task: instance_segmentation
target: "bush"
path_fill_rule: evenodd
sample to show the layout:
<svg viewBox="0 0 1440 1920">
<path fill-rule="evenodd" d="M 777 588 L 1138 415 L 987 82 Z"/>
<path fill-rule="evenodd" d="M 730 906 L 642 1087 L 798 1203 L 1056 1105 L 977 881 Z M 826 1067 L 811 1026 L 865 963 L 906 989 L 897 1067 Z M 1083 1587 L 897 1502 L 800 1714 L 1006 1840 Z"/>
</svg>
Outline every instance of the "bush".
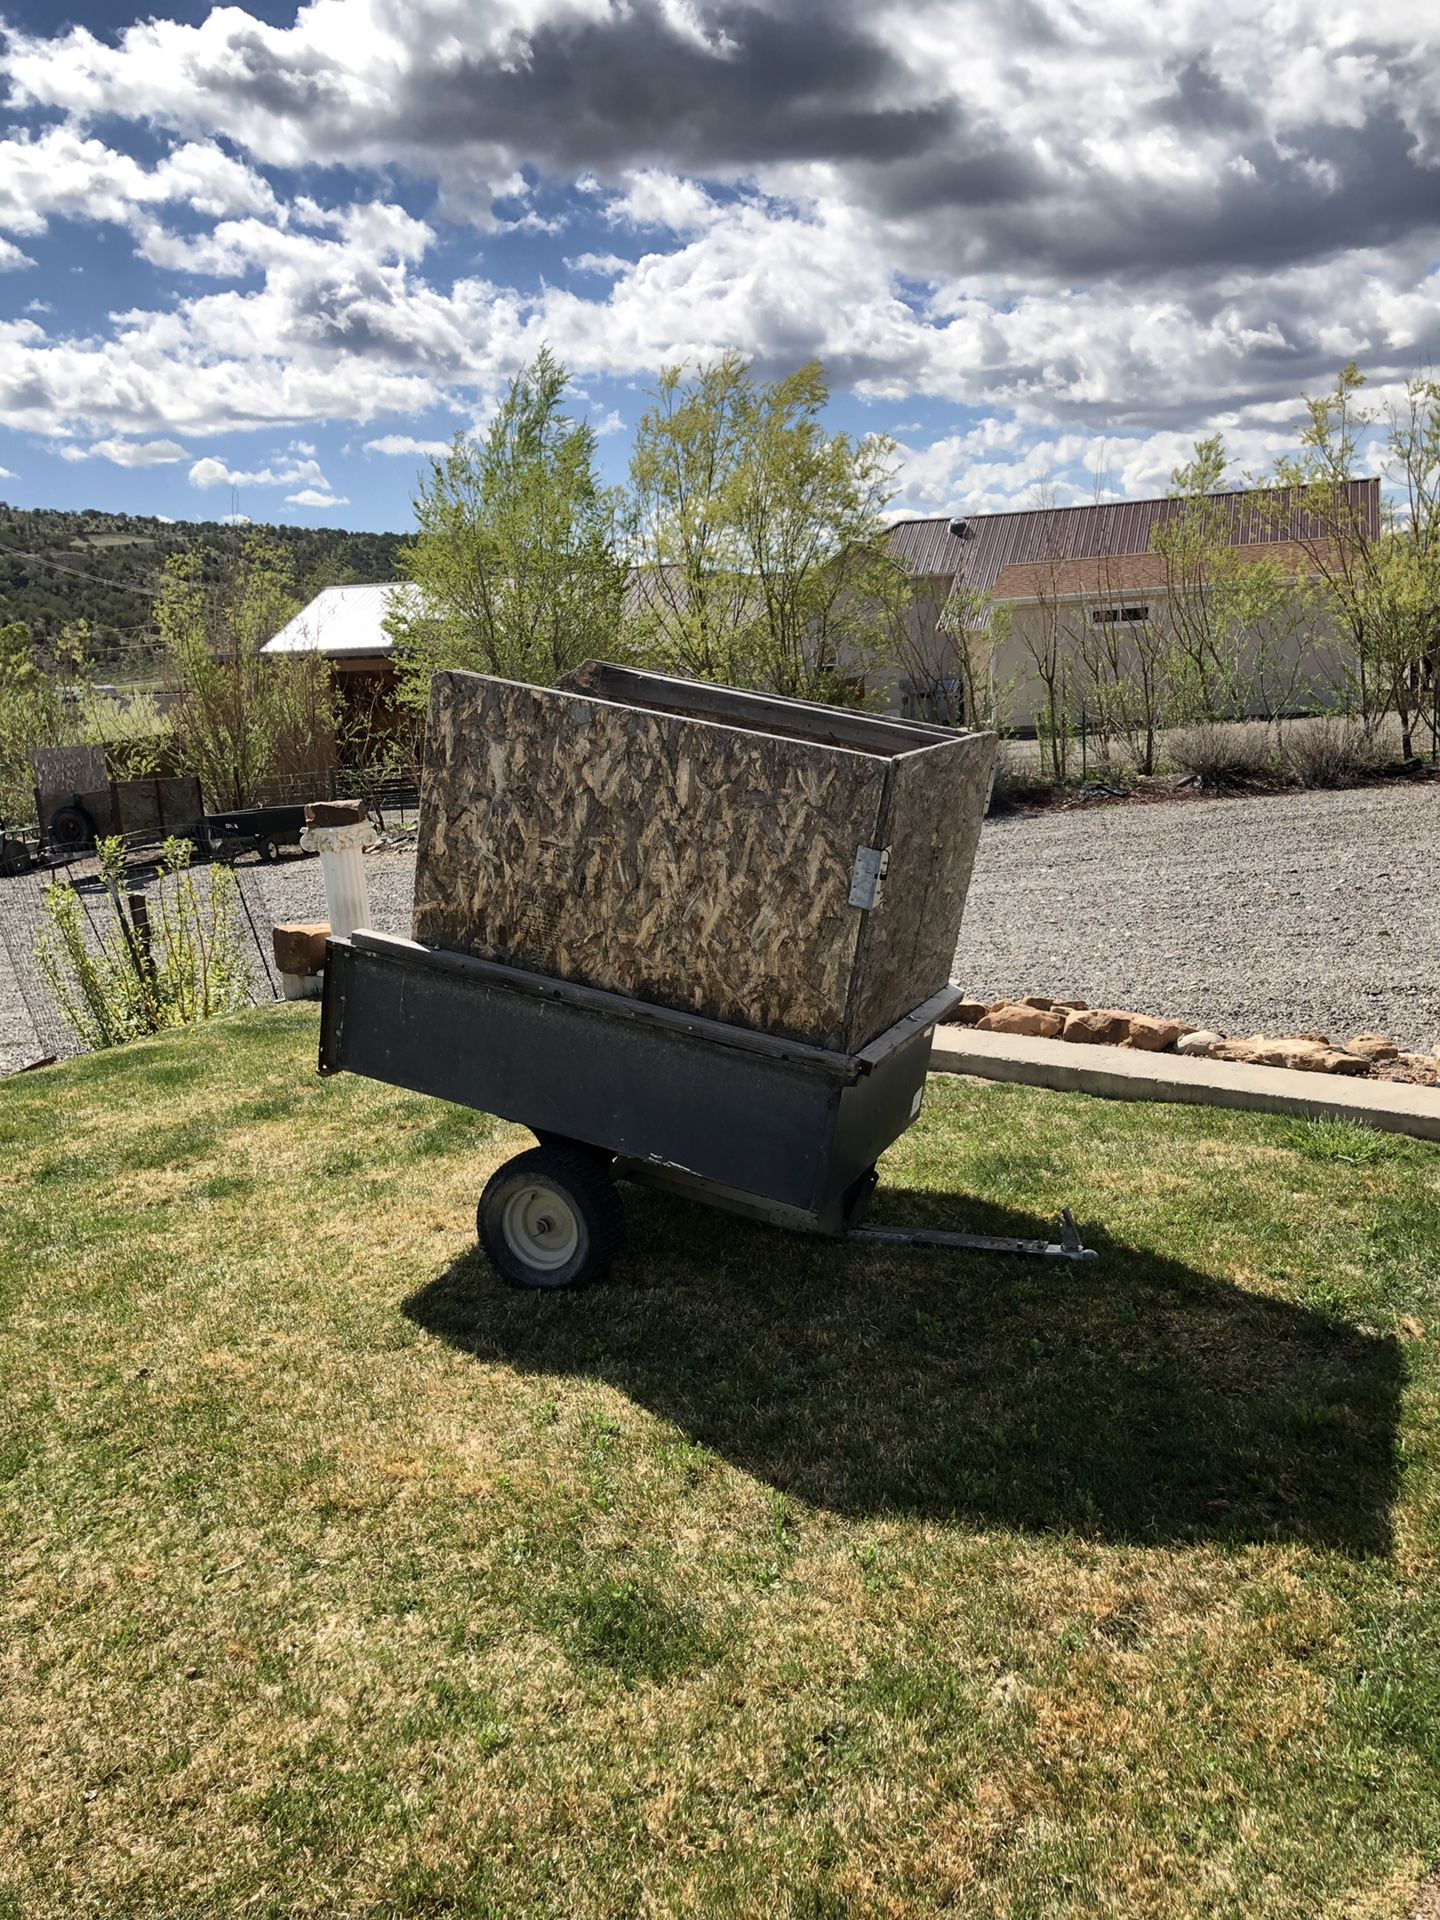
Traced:
<svg viewBox="0 0 1440 1920">
<path fill-rule="evenodd" d="M 1168 737 L 1166 753 L 1179 771 L 1195 776 L 1206 789 L 1266 789 L 1285 784 L 1288 775 L 1284 757 L 1270 728 L 1263 723 L 1210 723 L 1181 730 Z"/>
<path fill-rule="evenodd" d="M 168 839 L 162 852 L 157 888 L 142 914 L 126 899 L 123 843 L 118 838 L 101 841 L 97 853 L 107 896 L 96 921 L 74 887 L 66 882 L 50 887 L 44 903 L 48 923 L 36 947 L 36 963 L 53 994 L 61 1017 L 86 1047 L 97 1051 L 160 1030 L 192 1026 L 246 1004 L 250 979 L 235 909 L 236 881 L 229 868 L 212 867 L 203 891 L 189 869 L 191 850 L 187 842 Z"/>
<path fill-rule="evenodd" d="M 103 746 L 112 777 L 119 780 L 156 775 L 168 763 L 174 746 L 168 721 L 152 694 L 139 694 L 119 699 L 86 692 L 79 707 L 81 739 Z"/>
<path fill-rule="evenodd" d="M 989 804 L 989 812 L 1000 813 L 1025 804 L 1042 804 L 1054 798 L 1057 783 L 1034 757 L 1026 755 L 1013 742 L 1003 741 L 998 746 Z"/>
<path fill-rule="evenodd" d="M 1355 785 L 1374 775 L 1383 764 L 1384 754 L 1377 740 L 1356 720 L 1347 716 L 1324 716 L 1291 725 L 1286 742 L 1286 765 L 1292 782 L 1300 787 L 1337 788 Z"/>
</svg>

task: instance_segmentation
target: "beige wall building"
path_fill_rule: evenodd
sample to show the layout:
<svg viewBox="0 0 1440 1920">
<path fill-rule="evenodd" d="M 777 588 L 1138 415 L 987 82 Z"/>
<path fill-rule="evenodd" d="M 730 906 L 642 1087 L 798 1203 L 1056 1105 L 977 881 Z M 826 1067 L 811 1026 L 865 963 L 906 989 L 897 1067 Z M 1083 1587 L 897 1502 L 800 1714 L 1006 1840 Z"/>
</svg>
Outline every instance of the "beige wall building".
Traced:
<svg viewBox="0 0 1440 1920">
<path fill-rule="evenodd" d="M 960 719 L 968 680 L 1007 728 L 1021 734 L 1046 728 L 1052 704 L 1060 703 L 1072 723 L 1080 718 L 1098 680 L 1149 671 L 1194 633 L 1206 583 L 1181 574 L 1156 547 L 1157 535 L 1187 510 L 1184 500 L 1159 500 L 898 522 L 891 530 L 892 547 L 924 585 L 914 631 L 893 692 L 902 709 Z M 1346 681 L 1353 663 L 1317 593 L 1298 592 L 1282 616 L 1242 635 L 1223 667 L 1243 710 L 1258 717 L 1303 712 L 1323 706 Z M 1303 585 L 1315 585 L 1317 549 L 1325 531 L 1299 511 L 1288 518 L 1276 512 L 1276 495 L 1251 491 L 1211 496 L 1212 523 L 1239 563 L 1265 561 Z M 988 625 L 971 625 L 970 672 L 941 618 L 952 604 L 1004 610 Z M 1353 482 L 1347 509 L 1373 539 L 1379 529 L 1379 482 Z"/>
</svg>

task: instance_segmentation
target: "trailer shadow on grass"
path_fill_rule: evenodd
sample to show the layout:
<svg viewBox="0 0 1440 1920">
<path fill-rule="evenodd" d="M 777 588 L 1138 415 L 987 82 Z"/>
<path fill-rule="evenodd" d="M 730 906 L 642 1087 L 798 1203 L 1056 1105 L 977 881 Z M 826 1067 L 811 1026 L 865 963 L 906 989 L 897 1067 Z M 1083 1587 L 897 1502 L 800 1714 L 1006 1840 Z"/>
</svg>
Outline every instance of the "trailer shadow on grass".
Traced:
<svg viewBox="0 0 1440 1920">
<path fill-rule="evenodd" d="M 462 1351 L 533 1374 L 587 1376 L 616 1388 L 730 1462 L 790 1495 L 845 1514 L 903 1514 L 1135 1542 L 1293 1540 L 1365 1557 L 1389 1551 L 1398 1401 L 1405 1370 L 1398 1345 L 1155 1254 L 1091 1238 L 1102 1258 L 1080 1266 L 804 1240 L 651 1193 L 630 1199 L 628 1247 L 605 1284 L 567 1295 L 507 1290 L 477 1253 L 457 1262 L 404 1303 L 414 1322 Z M 1048 1238 L 1054 1223 L 959 1197 L 949 1224 L 991 1234 Z M 886 1189 L 887 1217 L 933 1216 L 935 1194 Z"/>
</svg>

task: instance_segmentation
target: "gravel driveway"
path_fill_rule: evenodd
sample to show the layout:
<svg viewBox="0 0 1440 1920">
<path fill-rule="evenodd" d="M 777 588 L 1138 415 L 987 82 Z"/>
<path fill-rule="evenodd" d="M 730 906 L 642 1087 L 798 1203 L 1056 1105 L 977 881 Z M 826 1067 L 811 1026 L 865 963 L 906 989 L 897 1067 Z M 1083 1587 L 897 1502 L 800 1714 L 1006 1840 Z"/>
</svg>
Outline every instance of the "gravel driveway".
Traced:
<svg viewBox="0 0 1440 1920">
<path fill-rule="evenodd" d="M 1388 786 L 1329 793 L 1104 807 L 988 821 L 984 827 L 954 977 L 978 998 L 1036 992 L 1174 1017 L 1234 1033 L 1322 1031 L 1339 1040 L 1362 1030 L 1384 1030 L 1405 1048 L 1430 1049 L 1440 1037 L 1440 788 Z M 319 860 L 287 858 L 256 873 L 274 919 L 324 919 Z M 414 856 L 390 850 L 366 858 L 374 922 L 383 931 L 408 933 Z M 0 1073 L 36 1055 L 33 1033 L 0 952 Z"/>
<path fill-rule="evenodd" d="M 1263 797 L 1101 807 L 986 822 L 958 950 L 954 977 L 978 998 L 1039 993 L 1167 1016 L 1233 1033 L 1319 1031 L 1340 1040 L 1363 1030 L 1385 1031 L 1404 1048 L 1429 1050 L 1440 1035 L 1440 788 L 1396 786 Z"/>
</svg>

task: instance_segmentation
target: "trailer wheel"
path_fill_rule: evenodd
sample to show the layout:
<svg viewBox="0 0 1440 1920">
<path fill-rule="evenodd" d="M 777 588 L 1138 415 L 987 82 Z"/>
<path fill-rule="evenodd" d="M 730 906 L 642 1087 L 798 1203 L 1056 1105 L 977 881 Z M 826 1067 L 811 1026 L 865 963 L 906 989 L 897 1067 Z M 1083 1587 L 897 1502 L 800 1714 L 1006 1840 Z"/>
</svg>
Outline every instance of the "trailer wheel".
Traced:
<svg viewBox="0 0 1440 1920">
<path fill-rule="evenodd" d="M 77 804 L 57 808 L 49 822 L 49 836 L 53 843 L 66 850 L 75 850 L 92 844 L 96 837 L 95 823 L 87 809 Z"/>
<path fill-rule="evenodd" d="M 270 864 L 278 862 L 279 857 L 279 849 L 278 844 L 272 837 L 261 837 L 257 842 L 257 849 L 259 858 L 262 863 Z"/>
<path fill-rule="evenodd" d="M 543 1146 L 521 1153 L 503 1165 L 486 1184 L 477 1209 L 477 1230 L 482 1248 L 504 1278 L 516 1285 L 558 1291 L 602 1276 L 623 1241 L 624 1209 L 612 1178 L 594 1156 L 570 1148 Z"/>
</svg>

